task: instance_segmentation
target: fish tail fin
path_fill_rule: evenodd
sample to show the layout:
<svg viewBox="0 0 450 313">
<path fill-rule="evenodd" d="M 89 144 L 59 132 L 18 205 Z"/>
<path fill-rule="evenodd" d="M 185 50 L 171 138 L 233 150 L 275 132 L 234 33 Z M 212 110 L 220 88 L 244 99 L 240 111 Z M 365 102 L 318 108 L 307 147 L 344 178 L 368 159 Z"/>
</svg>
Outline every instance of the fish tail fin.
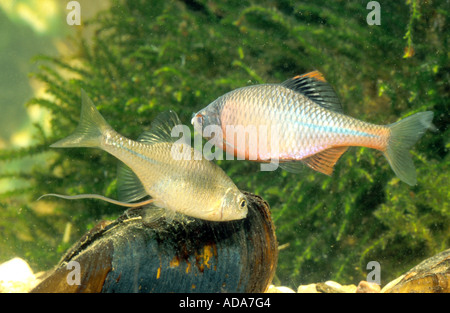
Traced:
<svg viewBox="0 0 450 313">
<path fill-rule="evenodd" d="M 417 183 L 416 171 L 410 155 L 408 151 L 420 138 L 428 128 L 434 129 L 432 122 L 433 116 L 433 112 L 429 111 L 425 112 L 417 113 L 395 123 L 388 125 L 390 129 L 391 133 L 386 150 L 385 149 L 384 154 L 396 175 L 404 182 L 412 186 Z"/>
<path fill-rule="evenodd" d="M 82 104 L 80 121 L 74 133 L 65 138 L 58 141 L 50 146 L 51 147 L 59 148 L 82 147 L 100 147 L 104 132 L 112 129 L 98 111 L 91 100 L 83 89 L 81 89 Z"/>
</svg>

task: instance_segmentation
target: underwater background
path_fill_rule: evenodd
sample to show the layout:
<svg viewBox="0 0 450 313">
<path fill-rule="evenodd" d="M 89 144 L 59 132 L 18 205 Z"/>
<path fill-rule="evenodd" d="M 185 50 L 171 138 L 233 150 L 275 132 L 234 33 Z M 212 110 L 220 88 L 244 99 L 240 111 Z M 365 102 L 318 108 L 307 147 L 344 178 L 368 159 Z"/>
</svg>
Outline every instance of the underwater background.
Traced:
<svg viewBox="0 0 450 313">
<path fill-rule="evenodd" d="M 315 70 L 321 71 L 340 97 L 346 115 L 377 124 L 388 124 L 417 112 L 432 110 L 437 132 L 428 131 L 411 150 L 418 177 L 418 185 L 411 187 L 397 178 L 380 152 L 364 148 L 350 148 L 338 162 L 331 177 L 306 169 L 299 175 L 278 169 L 274 172 L 261 172 L 259 164 L 245 161 L 217 161 L 239 188 L 262 196 L 270 205 L 280 248 L 275 283 L 293 287 L 303 284 L 332 280 L 345 284 L 356 284 L 368 274 L 367 264 L 374 260 L 381 264 L 381 284 L 386 284 L 424 259 L 450 247 L 449 164 L 449 24 L 450 7 L 448 0 L 422 1 L 417 0 L 379 1 L 379 25 L 368 25 L 368 15 L 374 10 L 365 8 L 370 1 L 213 1 L 201 0 L 167 1 L 80 1 L 81 25 L 68 25 L 68 0 L 0 0 L 0 263 L 17 256 L 27 260 L 35 272 L 51 269 L 69 247 L 102 219 L 114 220 L 123 212 L 123 208 L 94 200 L 71 201 L 56 199 L 35 200 L 45 193 L 69 194 L 94 193 L 116 198 L 117 160 L 105 152 L 85 149 L 50 149 L 49 145 L 71 133 L 77 125 L 81 108 L 80 88 L 84 89 L 113 128 L 129 138 L 136 139 L 160 112 L 171 109 L 177 112 L 184 124 L 190 126 L 191 115 L 225 93 L 235 88 L 261 83 L 278 83 L 296 75 Z"/>
</svg>

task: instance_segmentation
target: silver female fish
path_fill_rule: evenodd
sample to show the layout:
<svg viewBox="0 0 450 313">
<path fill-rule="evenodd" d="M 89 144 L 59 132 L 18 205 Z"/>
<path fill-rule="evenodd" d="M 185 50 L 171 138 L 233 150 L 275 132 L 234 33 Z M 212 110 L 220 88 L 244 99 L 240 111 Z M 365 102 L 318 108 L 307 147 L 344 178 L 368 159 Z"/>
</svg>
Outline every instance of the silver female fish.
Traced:
<svg viewBox="0 0 450 313">
<path fill-rule="evenodd" d="M 88 198 L 97 198 L 121 205 L 131 207 L 147 204 L 151 202 L 156 206 L 162 208 L 168 213 L 178 212 L 191 217 L 214 221 L 225 221 L 241 219 L 246 217 L 248 211 L 246 197 L 238 189 L 230 178 L 214 163 L 203 158 L 199 159 L 193 157 L 195 150 L 188 145 L 176 146 L 180 144 L 171 134 L 172 129 L 181 123 L 175 113 L 171 111 L 162 114 L 153 121 L 151 129 L 140 136 L 137 141 L 130 140 L 115 132 L 99 113 L 86 93 L 81 90 L 82 106 L 80 122 L 74 133 L 66 138 L 54 143 L 51 147 L 65 148 L 74 147 L 90 147 L 103 149 L 126 164 L 119 169 L 118 182 L 119 202 L 99 195 L 62 196 L 54 194 L 50 195 L 71 199 Z M 184 149 L 184 153 L 191 154 L 186 158 L 173 157 L 176 149 Z M 131 203 L 150 195 L 152 199 L 137 203 Z"/>
</svg>

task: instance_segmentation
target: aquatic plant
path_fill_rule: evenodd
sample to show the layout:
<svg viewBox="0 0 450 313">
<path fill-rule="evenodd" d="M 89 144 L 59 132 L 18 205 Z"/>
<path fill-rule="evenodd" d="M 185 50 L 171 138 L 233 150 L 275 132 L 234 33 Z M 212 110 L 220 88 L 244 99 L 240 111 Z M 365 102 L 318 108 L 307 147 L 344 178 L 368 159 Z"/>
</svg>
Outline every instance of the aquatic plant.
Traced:
<svg viewBox="0 0 450 313">
<path fill-rule="evenodd" d="M 27 148 L 0 151 L 1 166 L 18 159 L 41 157 L 29 170 L 5 171 L 0 178 L 18 180 L 21 187 L 0 195 L 0 227 L 5 240 L 0 243 L 1 256 L 21 253 L 39 271 L 55 264 L 63 251 L 102 218 L 114 219 L 124 209 L 97 201 L 36 200 L 40 195 L 51 192 L 64 194 L 97 193 L 116 199 L 116 160 L 102 151 L 81 149 L 49 150 L 49 144 L 68 135 L 77 125 L 81 105 L 80 88 L 85 90 L 111 125 L 122 134 L 134 139 L 147 128 L 157 114 L 168 109 L 176 110 L 184 124 L 189 124 L 191 114 L 231 89 L 261 82 L 280 82 L 289 77 L 315 69 L 320 70 L 340 96 L 346 114 L 368 121 L 381 124 L 390 123 L 413 113 L 426 110 L 434 110 L 437 133 L 427 133 L 413 149 L 413 157 L 419 176 L 418 186 L 410 187 L 397 179 L 380 153 L 370 149 L 350 148 L 339 161 L 331 178 L 307 169 L 301 174 L 259 171 L 259 165 L 242 161 L 218 161 L 240 188 L 260 195 L 270 204 L 280 245 L 285 248 L 280 251 L 277 276 L 282 283 L 290 286 L 332 279 L 344 283 L 356 283 L 366 277 L 366 263 L 375 259 L 382 265 L 382 284 L 386 283 L 422 259 L 450 246 L 450 221 L 448 200 L 449 156 L 448 105 L 444 102 L 448 95 L 449 67 L 447 51 L 446 23 L 448 18 L 444 0 L 431 3 L 401 2 L 382 4 L 381 26 L 369 26 L 366 22 L 366 1 L 333 2 L 321 0 L 308 3 L 282 0 L 276 1 L 161 1 L 113 1 L 111 8 L 84 25 L 96 29 L 92 40 L 76 39 L 78 51 L 70 56 L 37 58 L 41 68 L 33 77 L 45 82 L 52 99 L 35 98 L 27 104 L 47 108 L 53 115 L 49 134 L 36 124 L 35 144 Z M 405 48 L 413 45 L 415 56 L 403 58 Z M 70 237 L 63 240 L 63 234 L 72 228 Z M 414 15 L 407 9 L 414 4 Z"/>
</svg>

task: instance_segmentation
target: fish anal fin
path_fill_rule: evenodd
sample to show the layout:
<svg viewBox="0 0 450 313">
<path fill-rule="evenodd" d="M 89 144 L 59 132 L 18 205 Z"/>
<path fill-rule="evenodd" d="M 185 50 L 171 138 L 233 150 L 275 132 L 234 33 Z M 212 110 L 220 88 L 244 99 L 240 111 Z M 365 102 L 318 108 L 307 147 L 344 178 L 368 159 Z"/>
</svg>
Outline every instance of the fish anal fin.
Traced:
<svg viewBox="0 0 450 313">
<path fill-rule="evenodd" d="M 120 201 L 127 202 L 133 202 L 143 198 L 148 195 L 144 187 L 139 179 L 136 175 L 126 164 L 120 163 L 118 167 L 118 175 L 117 182 L 118 198 Z"/>
<path fill-rule="evenodd" d="M 334 166 L 338 160 L 341 156 L 348 148 L 346 145 L 341 147 L 335 147 L 325 150 L 307 158 L 303 159 L 301 161 L 311 168 L 317 171 L 330 176 L 332 174 Z"/>
<path fill-rule="evenodd" d="M 321 72 L 317 71 L 313 71 L 302 75 L 298 75 L 283 82 L 280 84 L 284 87 L 294 91 L 300 93 L 324 108 L 337 112 L 342 113 L 343 111 L 342 106 L 338 97 L 331 85 L 327 82 Z"/>
</svg>

